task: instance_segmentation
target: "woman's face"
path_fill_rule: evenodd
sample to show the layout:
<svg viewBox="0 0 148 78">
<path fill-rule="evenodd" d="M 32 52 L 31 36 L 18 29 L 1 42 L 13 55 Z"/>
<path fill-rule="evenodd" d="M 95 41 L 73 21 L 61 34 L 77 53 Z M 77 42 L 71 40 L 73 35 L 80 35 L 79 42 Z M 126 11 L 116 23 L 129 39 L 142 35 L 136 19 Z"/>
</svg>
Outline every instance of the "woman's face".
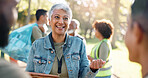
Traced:
<svg viewBox="0 0 148 78">
<path fill-rule="evenodd" d="M 51 20 L 49 20 L 49 24 L 50 24 L 52 29 L 52 33 L 55 35 L 64 35 L 67 30 L 69 26 L 69 23 L 67 23 L 71 20 L 69 18 L 71 17 L 68 15 L 69 14 L 64 11 L 65 10 L 59 9 L 55 9 L 53 12 L 52 17 L 51 15 Z"/>
<path fill-rule="evenodd" d="M 103 37 L 101 33 L 96 29 L 93 30 L 95 30 L 95 34 L 96 38 L 100 39 L 101 38 Z"/>
</svg>

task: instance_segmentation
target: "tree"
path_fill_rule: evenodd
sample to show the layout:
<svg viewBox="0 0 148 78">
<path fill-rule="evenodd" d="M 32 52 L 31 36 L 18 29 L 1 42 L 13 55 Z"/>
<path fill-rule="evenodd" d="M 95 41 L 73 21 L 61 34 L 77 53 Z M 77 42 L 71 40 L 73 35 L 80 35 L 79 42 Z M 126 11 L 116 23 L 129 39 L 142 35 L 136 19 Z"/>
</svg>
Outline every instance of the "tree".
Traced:
<svg viewBox="0 0 148 78">
<path fill-rule="evenodd" d="M 18 18 L 16 26 L 15 25 L 13 29 L 15 29 L 25 25 L 29 23 L 32 23 L 36 21 L 35 14 L 37 9 L 42 9 L 40 8 L 47 10 L 49 10 L 52 4 L 52 3 L 47 0 L 20 0 L 19 4 L 17 5 L 18 11 Z"/>
<path fill-rule="evenodd" d="M 24 24 L 28 24 L 30 20 L 30 12 L 31 0 L 29 0 L 28 3 L 29 6 L 27 12 L 28 10 L 27 20 L 26 18 L 26 23 Z"/>
<path fill-rule="evenodd" d="M 85 35 L 83 36 L 87 38 L 86 36 L 87 34 L 91 35 L 88 37 L 91 38 L 92 29 L 91 24 L 95 21 L 93 20 L 106 19 L 111 20 L 114 26 L 115 30 L 114 29 L 114 34 L 112 44 L 114 48 L 116 47 L 115 44 L 116 41 L 119 40 L 120 34 L 119 36 L 120 32 L 120 27 L 122 23 L 123 26 L 123 22 L 125 26 L 126 21 L 127 13 L 128 15 L 127 9 L 129 9 L 130 5 L 131 4 L 129 0 L 66 0 L 68 1 L 71 8 L 72 8 L 73 14 L 73 18 L 75 18 L 79 20 L 81 24 L 80 29 L 81 27 L 81 32 Z"/>
<path fill-rule="evenodd" d="M 119 27 L 119 10 L 120 4 L 120 0 L 115 0 L 115 5 L 113 9 L 113 14 L 114 20 L 113 18 L 114 30 L 114 34 L 112 43 L 112 47 L 115 48 L 116 48 L 115 41 L 116 43 L 117 37 L 117 30 Z"/>
</svg>

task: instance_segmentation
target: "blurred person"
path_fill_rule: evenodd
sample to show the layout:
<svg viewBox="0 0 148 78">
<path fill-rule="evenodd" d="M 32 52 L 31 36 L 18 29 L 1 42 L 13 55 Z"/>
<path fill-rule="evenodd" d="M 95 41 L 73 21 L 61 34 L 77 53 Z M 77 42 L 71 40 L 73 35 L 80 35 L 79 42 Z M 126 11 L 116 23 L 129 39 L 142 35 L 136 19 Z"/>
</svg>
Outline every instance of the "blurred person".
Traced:
<svg viewBox="0 0 148 78">
<path fill-rule="evenodd" d="M 141 64 L 142 68 L 142 77 L 144 78 L 148 78 L 148 0 L 134 0 L 136 1 L 132 4 L 131 9 L 131 13 L 128 19 L 128 28 L 125 38 L 125 43 L 128 49 L 129 53 L 129 57 L 130 61 L 136 62 Z"/>
<path fill-rule="evenodd" d="M 40 39 L 34 41 L 33 45 L 30 52 L 27 64 L 26 71 L 40 73 L 51 74 L 60 76 L 60 78 L 83 78 L 90 78 L 95 77 L 96 74 L 105 62 L 99 59 L 100 60 L 93 60 L 90 65 L 86 55 L 86 52 L 85 45 L 81 39 L 77 37 L 73 36 L 69 36 L 67 33 L 68 28 L 71 21 L 72 16 L 72 12 L 69 6 L 65 4 L 56 4 L 52 6 L 49 12 L 49 23 L 52 29 L 52 32 L 47 36 Z"/>
<path fill-rule="evenodd" d="M 40 38 L 46 36 L 46 31 L 48 31 L 44 28 L 46 27 L 47 28 L 47 26 L 46 26 L 48 21 L 48 15 L 46 10 L 42 9 L 39 9 L 37 10 L 35 16 L 36 14 L 36 18 L 37 22 L 36 21 L 37 25 L 38 26 L 34 26 L 32 30 L 32 34 L 31 38 L 32 42 L 35 40 Z"/>
<path fill-rule="evenodd" d="M 100 69 L 100 70 L 96 76 L 96 78 L 111 78 L 112 73 L 111 72 L 112 65 L 110 63 L 110 58 L 112 57 L 110 57 L 112 49 L 110 39 L 113 35 L 113 32 L 114 28 L 112 23 L 111 22 L 111 21 L 103 19 L 104 20 L 96 20 L 92 25 L 93 29 L 94 27 L 96 39 L 97 38 L 99 39 L 99 43 L 95 46 L 93 47 L 91 52 L 90 57 L 88 54 L 88 59 L 92 60 L 95 59 L 103 59 L 101 60 L 106 61 L 106 64 L 101 68 Z"/>
<path fill-rule="evenodd" d="M 0 8 L 1 6 L 0 11 L 0 47 L 5 47 L 8 43 L 8 36 L 10 29 L 10 28 L 14 23 L 15 21 L 16 23 L 17 16 L 16 7 L 15 7 L 17 4 L 19 0 L 0 0 Z M 31 78 L 26 72 L 22 70 L 17 66 L 8 62 L 3 59 L 0 58 L 0 78 Z"/>
<path fill-rule="evenodd" d="M 68 34 L 71 36 L 75 36 L 83 40 L 83 41 L 86 46 L 86 42 L 85 38 L 78 34 L 76 30 L 79 29 L 80 23 L 78 20 L 74 19 L 73 18 L 69 26 L 68 30 Z"/>
<path fill-rule="evenodd" d="M 27 72 L 26 72 L 18 66 L 14 64 L 10 63 L 3 59 L 0 59 L 0 78 L 31 78 Z"/>
<path fill-rule="evenodd" d="M 15 30 L 10 33 L 9 37 L 9 41 L 10 43 L 4 48 L 2 48 L 2 52 L 6 53 L 11 57 L 13 57 L 10 59 L 14 58 L 13 61 L 15 58 L 15 63 L 17 59 L 18 60 L 22 61 L 26 63 L 27 61 L 27 57 L 28 59 L 29 52 L 31 48 L 32 44 L 34 41 L 35 40 L 42 37 L 46 36 L 45 31 L 45 27 L 47 27 L 46 25 L 48 21 L 48 18 L 47 11 L 43 9 L 38 9 L 36 12 L 36 16 L 37 22 L 35 23 L 26 25 Z"/>
<path fill-rule="evenodd" d="M 0 46 L 3 47 L 7 45 L 8 43 L 8 36 L 10 29 L 10 28 L 14 23 L 15 22 L 17 17 L 16 12 L 15 5 L 17 4 L 15 0 L 11 1 L 12 0 L 0 0 L 0 8 L 1 6 L 0 11 L 0 18 L 1 16 L 0 20 L 0 24 L 1 22 L 0 27 Z"/>
</svg>

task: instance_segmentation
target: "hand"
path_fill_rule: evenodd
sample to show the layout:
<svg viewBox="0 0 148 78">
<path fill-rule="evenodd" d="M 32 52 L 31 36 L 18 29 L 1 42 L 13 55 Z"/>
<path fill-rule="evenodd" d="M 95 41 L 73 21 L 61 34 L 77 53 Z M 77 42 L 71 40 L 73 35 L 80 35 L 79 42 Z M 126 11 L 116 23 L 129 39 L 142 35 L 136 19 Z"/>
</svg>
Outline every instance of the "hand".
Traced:
<svg viewBox="0 0 148 78">
<path fill-rule="evenodd" d="M 87 55 L 89 56 L 87 56 L 90 61 L 91 61 L 90 68 L 93 69 L 98 69 L 103 67 L 103 66 L 106 62 L 101 59 L 94 60 L 91 56 Z"/>
<path fill-rule="evenodd" d="M 88 59 L 88 61 L 89 59 L 91 63 L 93 59 L 90 55 L 87 55 Z"/>
</svg>

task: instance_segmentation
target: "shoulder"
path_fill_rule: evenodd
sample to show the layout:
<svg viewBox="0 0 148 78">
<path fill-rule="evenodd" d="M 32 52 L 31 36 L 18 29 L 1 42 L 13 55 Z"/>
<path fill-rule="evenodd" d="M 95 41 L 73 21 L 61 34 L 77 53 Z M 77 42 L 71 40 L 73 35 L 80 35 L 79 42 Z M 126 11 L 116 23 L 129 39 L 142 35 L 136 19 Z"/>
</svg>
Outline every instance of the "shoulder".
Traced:
<svg viewBox="0 0 148 78">
<path fill-rule="evenodd" d="M 33 29 L 34 30 L 39 30 L 38 26 L 34 26 Z"/>
<path fill-rule="evenodd" d="M 105 47 L 109 47 L 108 46 L 107 42 L 103 41 L 102 40 L 101 46 Z"/>
<path fill-rule="evenodd" d="M 77 42 L 82 41 L 82 39 L 76 36 L 70 36 L 69 34 L 69 39 L 73 41 L 79 41 Z"/>
<path fill-rule="evenodd" d="M 84 36 L 83 38 L 81 35 L 77 34 L 76 37 L 81 38 L 79 39 L 84 40 Z"/>
<path fill-rule="evenodd" d="M 75 52 L 81 52 L 81 51 L 85 50 L 85 45 L 83 41 L 81 41 L 83 40 L 75 36 L 69 36 L 68 43 L 70 47 L 70 51 Z M 83 53 L 84 52 L 82 52 L 82 53 Z"/>
<path fill-rule="evenodd" d="M 100 49 L 104 50 L 108 50 L 109 48 L 109 44 L 108 46 L 107 42 L 103 41 L 100 45 Z"/>
<path fill-rule="evenodd" d="M 73 44 L 73 47 L 77 48 L 76 47 L 78 48 L 81 47 L 85 45 L 82 39 L 79 38 L 75 36 L 69 36 L 69 42 L 72 46 Z"/>
<path fill-rule="evenodd" d="M 33 42 L 33 44 L 41 44 L 45 41 L 46 37 L 42 37 L 38 39 Z"/>
<path fill-rule="evenodd" d="M 38 26 L 34 26 L 32 31 L 38 33 L 36 32 L 41 32 L 41 31 Z"/>
<path fill-rule="evenodd" d="M 108 42 L 102 41 L 101 45 L 107 45 L 107 43 Z"/>
<path fill-rule="evenodd" d="M 85 46 L 86 45 L 86 41 L 85 38 L 78 34 L 75 36 L 79 38 L 84 42 Z"/>
</svg>

